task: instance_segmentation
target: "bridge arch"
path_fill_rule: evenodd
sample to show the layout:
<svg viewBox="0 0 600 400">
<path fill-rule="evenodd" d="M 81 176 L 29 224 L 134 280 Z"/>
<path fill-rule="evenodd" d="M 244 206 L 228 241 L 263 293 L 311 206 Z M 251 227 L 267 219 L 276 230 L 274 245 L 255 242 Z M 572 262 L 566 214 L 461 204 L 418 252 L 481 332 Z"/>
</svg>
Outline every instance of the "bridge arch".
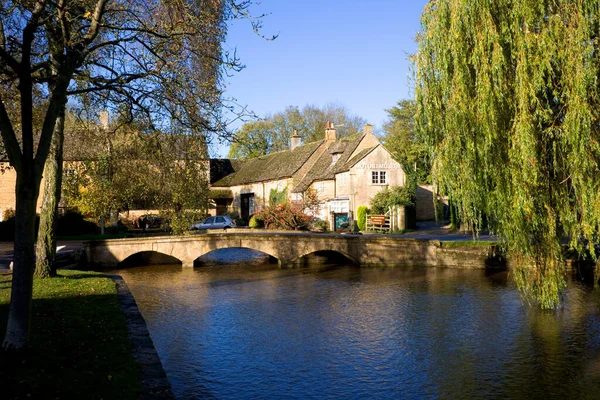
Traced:
<svg viewBox="0 0 600 400">
<path fill-rule="evenodd" d="M 231 246 L 210 250 L 197 257 L 193 261 L 193 267 L 200 267 L 206 264 L 251 264 L 256 265 L 269 262 L 279 263 L 279 259 L 273 255 L 266 252 L 249 247 Z M 225 258 L 219 258 L 217 253 L 229 250 L 243 250 L 236 254 L 227 254 Z"/>
<path fill-rule="evenodd" d="M 117 268 L 126 268 L 138 266 L 153 265 L 183 265 L 183 261 L 178 258 L 158 251 L 148 250 L 143 250 L 131 254 L 117 264 Z"/>
<path fill-rule="evenodd" d="M 303 266 L 310 265 L 311 263 L 345 264 L 349 263 L 355 265 L 361 264 L 350 254 L 348 252 L 336 249 L 321 249 L 319 250 L 314 250 L 303 252 L 296 259 L 292 260 L 293 264 L 299 266 Z"/>
</svg>

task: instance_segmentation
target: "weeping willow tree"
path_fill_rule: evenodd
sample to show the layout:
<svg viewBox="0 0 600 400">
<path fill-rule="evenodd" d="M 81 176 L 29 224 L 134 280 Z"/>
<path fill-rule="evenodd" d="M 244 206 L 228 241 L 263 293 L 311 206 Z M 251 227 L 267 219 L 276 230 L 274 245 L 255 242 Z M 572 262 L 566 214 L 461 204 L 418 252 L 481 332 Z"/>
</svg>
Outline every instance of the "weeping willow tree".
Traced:
<svg viewBox="0 0 600 400">
<path fill-rule="evenodd" d="M 491 228 L 502 237 L 513 262 L 516 282 L 526 297 L 546 308 L 557 307 L 566 284 L 561 241 L 568 240 L 571 247 L 582 252 L 587 245 L 592 255 L 599 236 L 600 218 L 600 87 L 600 3 L 596 0 L 433 0 L 425 7 L 415 57 L 415 94 L 418 105 L 417 124 L 420 133 L 425 136 L 434 161 L 433 175 L 440 187 L 457 204 L 463 219 L 480 228 L 485 215 Z"/>
</svg>

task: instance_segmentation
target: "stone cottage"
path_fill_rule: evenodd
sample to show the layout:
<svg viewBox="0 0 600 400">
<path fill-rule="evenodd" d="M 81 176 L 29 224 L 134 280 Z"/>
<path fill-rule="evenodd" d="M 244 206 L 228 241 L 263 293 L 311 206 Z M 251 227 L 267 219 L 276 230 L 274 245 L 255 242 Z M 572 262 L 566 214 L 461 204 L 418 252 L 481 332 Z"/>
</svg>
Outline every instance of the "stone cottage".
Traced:
<svg viewBox="0 0 600 400">
<path fill-rule="evenodd" d="M 250 215 L 268 204 L 271 190 L 286 191 L 290 201 L 300 201 L 309 190 L 316 194 L 320 204 L 318 215 L 321 219 L 329 221 L 331 227 L 335 229 L 345 222 L 353 219 L 359 206 L 368 205 L 373 196 L 387 186 L 406 185 L 406 176 L 402 167 L 383 146 L 374 134 L 372 125 L 365 125 L 361 133 L 337 140 L 335 128 L 328 123 L 324 139 L 302 145 L 298 135 L 291 136 L 291 149 L 247 160 L 211 160 L 211 196 L 215 204 L 215 212 L 220 215 L 226 211 L 237 211 L 243 219 L 248 219 Z"/>
</svg>

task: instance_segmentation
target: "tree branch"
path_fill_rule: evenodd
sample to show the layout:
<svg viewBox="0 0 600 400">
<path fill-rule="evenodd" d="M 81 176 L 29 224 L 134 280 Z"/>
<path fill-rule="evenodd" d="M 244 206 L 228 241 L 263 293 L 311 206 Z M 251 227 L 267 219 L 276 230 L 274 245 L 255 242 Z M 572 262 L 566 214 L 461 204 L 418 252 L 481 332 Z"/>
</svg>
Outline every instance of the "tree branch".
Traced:
<svg viewBox="0 0 600 400">
<path fill-rule="evenodd" d="M 8 114 L 2 99 L 0 97 L 0 131 L 11 165 L 15 167 L 17 170 L 21 168 L 22 164 L 22 155 L 21 150 Z"/>
</svg>

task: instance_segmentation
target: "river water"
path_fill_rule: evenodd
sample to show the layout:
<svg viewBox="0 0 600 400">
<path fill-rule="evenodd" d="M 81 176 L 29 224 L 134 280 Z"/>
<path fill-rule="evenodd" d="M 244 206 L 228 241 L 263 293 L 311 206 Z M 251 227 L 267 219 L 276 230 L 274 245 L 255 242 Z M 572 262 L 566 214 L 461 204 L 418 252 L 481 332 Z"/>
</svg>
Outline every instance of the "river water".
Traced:
<svg viewBox="0 0 600 400">
<path fill-rule="evenodd" d="M 543 311 L 524 305 L 506 273 L 425 268 L 360 268 L 349 266 L 312 269 L 282 270 L 273 265 L 246 264 L 183 269 L 179 266 L 151 266 L 131 268 L 119 271 L 131 289 L 143 315 L 175 394 L 180 399 L 358 399 L 367 398 L 390 399 L 452 398 L 573 399 L 600 398 L 600 324 L 598 291 L 574 281 L 570 281 L 563 308 L 553 311 Z"/>
</svg>

